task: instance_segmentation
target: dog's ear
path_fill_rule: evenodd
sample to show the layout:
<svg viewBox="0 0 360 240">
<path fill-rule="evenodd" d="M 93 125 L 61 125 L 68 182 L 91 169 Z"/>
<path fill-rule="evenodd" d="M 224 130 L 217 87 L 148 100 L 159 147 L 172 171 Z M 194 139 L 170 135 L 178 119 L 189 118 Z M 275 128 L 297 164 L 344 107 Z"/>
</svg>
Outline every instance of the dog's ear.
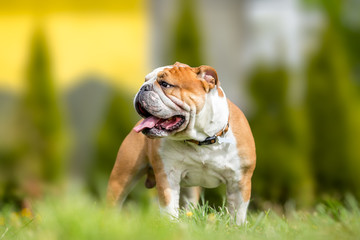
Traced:
<svg viewBox="0 0 360 240">
<path fill-rule="evenodd" d="M 195 69 L 195 72 L 198 76 L 198 78 L 202 79 L 206 82 L 208 86 L 206 87 L 205 88 L 207 92 L 212 89 L 216 86 L 219 86 L 219 83 L 216 70 L 209 66 L 203 65 Z"/>
</svg>

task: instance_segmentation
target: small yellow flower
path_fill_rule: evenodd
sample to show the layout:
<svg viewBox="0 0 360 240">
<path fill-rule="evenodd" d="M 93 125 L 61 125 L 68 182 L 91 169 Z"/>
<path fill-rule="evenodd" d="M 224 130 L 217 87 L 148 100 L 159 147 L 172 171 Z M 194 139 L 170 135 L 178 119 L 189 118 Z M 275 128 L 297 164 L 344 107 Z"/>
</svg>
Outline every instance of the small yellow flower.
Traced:
<svg viewBox="0 0 360 240">
<path fill-rule="evenodd" d="M 187 218 L 188 217 L 192 217 L 193 215 L 193 213 L 189 211 L 187 212 L 186 213 Z"/>
<path fill-rule="evenodd" d="M 1 216 L 0 217 L 0 226 L 4 226 L 5 224 L 5 218 Z"/>
<path fill-rule="evenodd" d="M 33 217 L 32 213 L 29 208 L 23 208 L 20 213 L 21 216 L 23 217 L 32 218 Z"/>
<path fill-rule="evenodd" d="M 212 213 L 208 215 L 208 221 L 213 222 L 216 220 L 215 214 L 213 213 Z"/>
</svg>

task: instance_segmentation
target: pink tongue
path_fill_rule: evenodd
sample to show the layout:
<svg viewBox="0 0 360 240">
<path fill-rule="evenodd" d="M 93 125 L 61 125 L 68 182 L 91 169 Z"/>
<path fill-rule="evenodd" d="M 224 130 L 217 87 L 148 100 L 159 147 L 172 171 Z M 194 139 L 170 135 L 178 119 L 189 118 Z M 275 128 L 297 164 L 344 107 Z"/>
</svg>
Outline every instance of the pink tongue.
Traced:
<svg viewBox="0 0 360 240">
<path fill-rule="evenodd" d="M 161 123 L 161 126 L 165 127 L 167 130 L 174 126 L 180 121 L 181 121 L 181 118 L 179 117 L 174 117 L 172 118 L 171 118 L 167 120 L 163 123 Z"/>
<path fill-rule="evenodd" d="M 133 128 L 133 130 L 134 130 L 138 133 L 142 131 L 143 129 L 148 128 L 152 128 L 162 119 L 152 116 L 150 117 L 149 117 L 145 119 L 138 125 Z"/>
</svg>

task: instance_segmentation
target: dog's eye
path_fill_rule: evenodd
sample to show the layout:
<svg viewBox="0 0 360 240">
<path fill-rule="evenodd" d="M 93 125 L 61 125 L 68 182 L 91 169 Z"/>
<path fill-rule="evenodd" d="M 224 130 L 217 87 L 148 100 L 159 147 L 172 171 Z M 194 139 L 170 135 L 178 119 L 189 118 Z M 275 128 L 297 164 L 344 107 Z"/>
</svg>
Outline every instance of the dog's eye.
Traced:
<svg viewBox="0 0 360 240">
<path fill-rule="evenodd" d="M 165 88 L 169 88 L 174 86 L 164 81 L 161 81 L 159 82 L 160 86 L 161 86 Z"/>
</svg>

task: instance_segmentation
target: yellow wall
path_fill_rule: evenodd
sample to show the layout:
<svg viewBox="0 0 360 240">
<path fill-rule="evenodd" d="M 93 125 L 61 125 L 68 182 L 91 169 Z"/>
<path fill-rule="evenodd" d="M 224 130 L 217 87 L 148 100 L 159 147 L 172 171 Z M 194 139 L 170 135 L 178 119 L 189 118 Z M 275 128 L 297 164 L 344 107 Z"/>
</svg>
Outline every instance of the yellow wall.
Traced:
<svg viewBox="0 0 360 240">
<path fill-rule="evenodd" d="M 141 84 L 147 71 L 146 62 L 148 55 L 147 19 L 144 4 L 131 5 L 131 10 L 126 4 L 122 10 L 120 5 L 118 10 L 103 9 L 95 12 L 96 6 L 90 11 L 82 11 L 78 9 L 62 10 L 46 9 L 39 13 L 32 9 L 27 11 L 20 7 L 12 6 L 6 11 L 0 11 L 0 88 L 7 88 L 21 90 L 24 84 L 24 70 L 28 61 L 29 43 L 33 32 L 39 24 L 45 31 L 50 52 L 54 77 L 59 88 L 63 89 L 72 85 L 81 77 L 87 74 L 92 73 L 107 77 L 118 86 L 127 88 L 134 93 Z"/>
</svg>

